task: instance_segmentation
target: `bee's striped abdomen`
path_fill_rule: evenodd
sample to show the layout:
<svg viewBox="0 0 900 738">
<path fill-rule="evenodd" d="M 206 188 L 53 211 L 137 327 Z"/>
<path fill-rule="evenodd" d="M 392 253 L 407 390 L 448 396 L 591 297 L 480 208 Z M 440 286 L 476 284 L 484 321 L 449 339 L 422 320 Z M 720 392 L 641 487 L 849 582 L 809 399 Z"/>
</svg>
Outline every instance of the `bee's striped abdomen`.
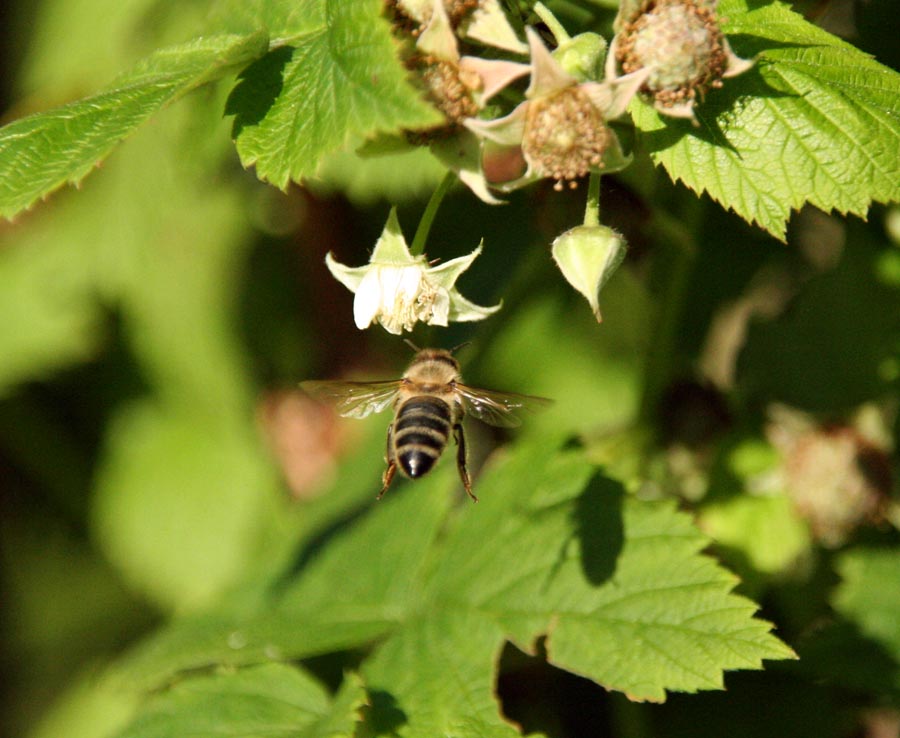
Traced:
<svg viewBox="0 0 900 738">
<path fill-rule="evenodd" d="M 430 396 L 422 396 L 409 399 L 399 408 L 393 428 L 393 443 L 395 451 L 395 458 L 405 476 L 412 478 L 417 478 L 427 473 L 433 466 L 447 444 L 451 427 L 451 410 L 449 405 L 441 399 Z"/>
</svg>

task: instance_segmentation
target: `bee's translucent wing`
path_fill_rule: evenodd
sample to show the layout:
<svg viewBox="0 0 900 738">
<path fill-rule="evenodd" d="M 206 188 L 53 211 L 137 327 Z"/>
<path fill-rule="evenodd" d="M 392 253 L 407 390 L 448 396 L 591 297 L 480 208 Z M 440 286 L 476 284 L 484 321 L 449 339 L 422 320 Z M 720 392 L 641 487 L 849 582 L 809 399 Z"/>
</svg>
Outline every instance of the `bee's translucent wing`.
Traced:
<svg viewBox="0 0 900 738">
<path fill-rule="evenodd" d="M 517 415 L 522 411 L 532 411 L 548 405 L 553 401 L 546 398 L 512 393 L 472 388 L 458 383 L 455 388 L 462 399 L 462 404 L 465 412 L 488 424 L 503 427 L 514 427 L 521 424 L 521 420 Z"/>
<path fill-rule="evenodd" d="M 301 382 L 300 387 L 311 396 L 333 404 L 338 414 L 344 417 L 363 418 L 373 413 L 379 413 L 389 406 L 397 396 L 400 380 L 393 380 L 366 382 L 315 380 Z"/>
</svg>

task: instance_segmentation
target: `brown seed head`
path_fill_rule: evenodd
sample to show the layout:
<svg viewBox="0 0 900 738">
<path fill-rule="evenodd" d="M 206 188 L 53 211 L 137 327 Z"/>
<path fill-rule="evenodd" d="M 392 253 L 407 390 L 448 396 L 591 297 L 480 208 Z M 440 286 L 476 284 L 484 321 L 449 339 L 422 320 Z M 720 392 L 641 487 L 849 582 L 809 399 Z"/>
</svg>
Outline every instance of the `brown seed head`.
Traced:
<svg viewBox="0 0 900 738">
<path fill-rule="evenodd" d="M 625 74 L 647 67 L 654 67 L 642 90 L 664 106 L 672 106 L 701 98 L 710 87 L 719 87 L 728 63 L 721 30 L 713 7 L 702 0 L 646 0 L 637 16 L 623 26 L 617 43 L 616 58 Z"/>
<path fill-rule="evenodd" d="M 557 182 L 556 189 L 562 189 L 562 180 L 573 180 L 586 174 L 593 168 L 602 167 L 604 153 L 609 146 L 613 135 L 600 113 L 585 92 L 574 86 L 546 98 L 534 99 L 529 103 L 522 148 L 528 160 L 540 176 L 555 178 Z"/>
</svg>

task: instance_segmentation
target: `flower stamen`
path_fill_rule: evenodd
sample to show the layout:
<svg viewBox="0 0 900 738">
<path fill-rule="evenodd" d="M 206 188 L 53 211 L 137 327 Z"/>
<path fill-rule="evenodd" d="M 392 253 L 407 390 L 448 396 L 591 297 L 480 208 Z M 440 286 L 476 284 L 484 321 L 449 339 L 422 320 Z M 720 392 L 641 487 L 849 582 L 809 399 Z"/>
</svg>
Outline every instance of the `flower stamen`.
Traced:
<svg viewBox="0 0 900 738">
<path fill-rule="evenodd" d="M 603 167 L 603 154 L 610 145 L 612 134 L 599 111 L 586 93 L 574 85 L 549 97 L 533 99 L 528 109 L 521 148 L 533 166 L 537 175 L 556 179 L 555 189 L 562 190 L 563 181 L 569 181 L 571 186 L 576 186 L 574 180 L 587 174 L 590 170 Z"/>
</svg>

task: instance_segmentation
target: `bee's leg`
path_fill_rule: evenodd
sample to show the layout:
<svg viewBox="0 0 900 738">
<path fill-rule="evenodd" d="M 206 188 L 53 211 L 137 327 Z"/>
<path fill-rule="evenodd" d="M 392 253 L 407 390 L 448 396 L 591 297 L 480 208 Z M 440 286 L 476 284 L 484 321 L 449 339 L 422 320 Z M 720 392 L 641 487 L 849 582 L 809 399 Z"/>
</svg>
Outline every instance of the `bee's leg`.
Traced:
<svg viewBox="0 0 900 738">
<path fill-rule="evenodd" d="M 454 427 L 453 431 L 457 446 L 457 465 L 460 477 L 467 494 L 475 503 L 479 499 L 473 494 L 471 481 L 467 468 L 467 458 L 464 433 L 461 423 L 457 423 Z"/>
<path fill-rule="evenodd" d="M 393 423 L 388 428 L 387 434 L 385 458 L 387 466 L 383 474 L 382 481 L 383 486 L 376 499 L 380 500 L 384 495 L 390 485 L 396 470 L 396 463 L 392 453 L 392 439 Z"/>
<path fill-rule="evenodd" d="M 376 499 L 380 500 L 384 495 L 390 485 L 396 470 L 396 464 L 394 461 L 390 461 L 383 475 L 382 481 L 383 485 L 382 489 L 377 496 Z"/>
</svg>

